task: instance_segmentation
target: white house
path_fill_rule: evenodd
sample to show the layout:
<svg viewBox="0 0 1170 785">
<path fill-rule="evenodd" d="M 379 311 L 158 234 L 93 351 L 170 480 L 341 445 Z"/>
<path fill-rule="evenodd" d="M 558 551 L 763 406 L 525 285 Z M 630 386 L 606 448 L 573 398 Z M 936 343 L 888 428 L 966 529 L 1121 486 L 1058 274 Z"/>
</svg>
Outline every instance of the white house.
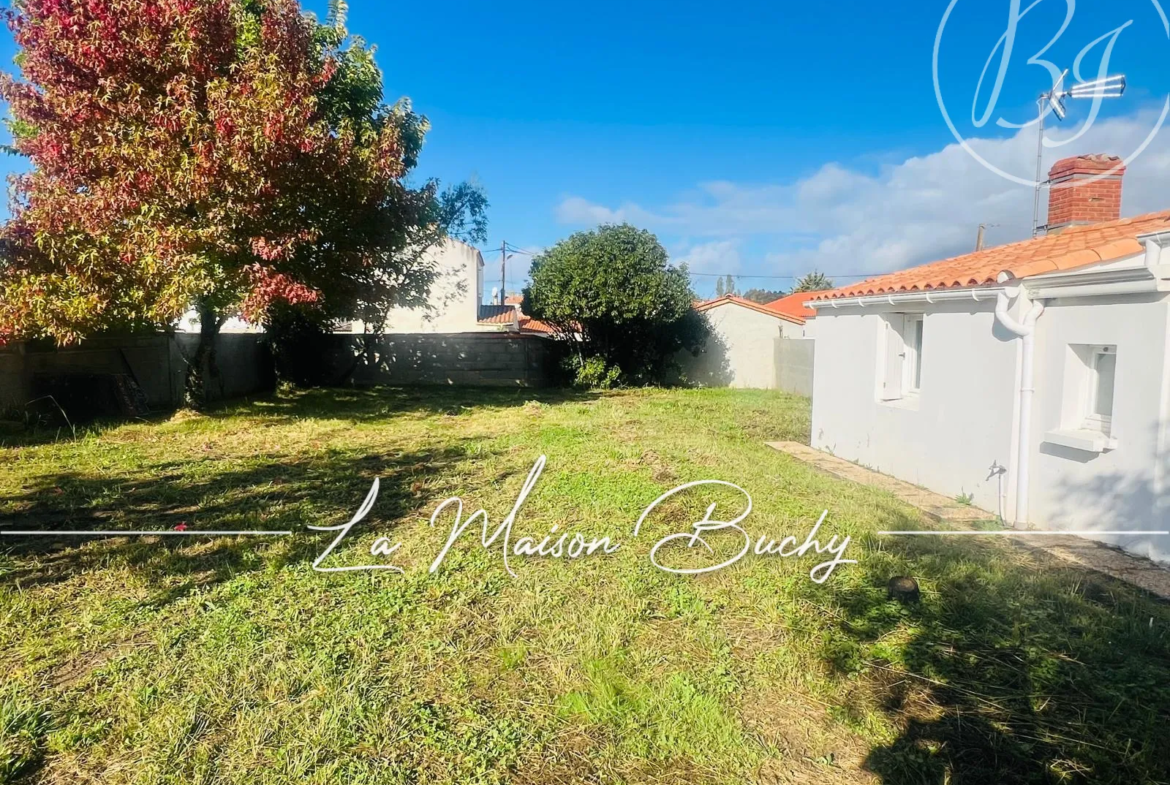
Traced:
<svg viewBox="0 0 1170 785">
<path fill-rule="evenodd" d="M 695 305 L 696 310 L 706 315 L 714 334 L 697 358 L 681 357 L 688 378 L 712 385 L 745 388 L 773 389 L 777 387 L 777 355 L 775 342 L 777 338 L 801 338 L 803 334 L 803 319 L 733 295 L 727 295 Z"/>
<path fill-rule="evenodd" d="M 548 335 L 552 331 L 547 326 L 523 315 L 517 303 L 501 304 L 484 302 L 484 261 L 480 252 L 472 246 L 455 239 L 448 239 L 427 252 L 428 261 L 434 265 L 436 274 L 425 305 L 417 307 L 394 307 L 381 331 L 387 334 L 404 334 L 498 332 L 521 332 Z M 232 317 L 225 322 L 222 332 L 262 332 L 262 328 Z M 177 328 L 181 332 L 199 332 L 199 319 L 193 309 L 181 319 Z M 363 332 L 363 323 L 355 321 L 341 326 L 336 332 Z M 492 298 L 498 298 L 498 293 L 493 289 Z"/>
<path fill-rule="evenodd" d="M 811 445 L 946 495 L 971 494 L 976 505 L 996 512 L 1013 525 L 1096 532 L 1089 536 L 1161 562 L 1170 562 L 1170 534 L 1112 535 L 1103 531 L 1170 530 L 1170 210 L 1119 220 L 1124 167 L 1116 157 L 1088 156 L 1061 160 L 1051 170 L 1047 235 L 952 258 L 823 293 L 809 303 L 817 312 Z"/>
</svg>

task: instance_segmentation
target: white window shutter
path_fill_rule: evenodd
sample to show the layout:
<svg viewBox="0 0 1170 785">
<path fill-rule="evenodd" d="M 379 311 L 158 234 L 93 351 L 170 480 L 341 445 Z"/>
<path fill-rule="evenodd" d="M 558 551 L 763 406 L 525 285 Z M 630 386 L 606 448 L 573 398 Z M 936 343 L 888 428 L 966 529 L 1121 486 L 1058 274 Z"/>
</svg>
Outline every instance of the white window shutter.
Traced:
<svg viewBox="0 0 1170 785">
<path fill-rule="evenodd" d="M 902 397 L 903 367 L 905 356 L 905 347 L 903 335 L 905 324 L 904 314 L 890 314 L 885 317 L 885 337 L 884 344 L 885 350 L 884 375 L 881 392 L 882 400 L 894 400 Z"/>
</svg>

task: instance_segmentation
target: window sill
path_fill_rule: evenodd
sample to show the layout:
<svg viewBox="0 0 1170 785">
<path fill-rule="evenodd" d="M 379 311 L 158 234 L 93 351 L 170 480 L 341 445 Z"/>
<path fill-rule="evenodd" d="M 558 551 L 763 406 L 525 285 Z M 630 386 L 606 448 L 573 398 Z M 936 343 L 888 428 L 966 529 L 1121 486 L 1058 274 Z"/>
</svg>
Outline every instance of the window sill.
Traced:
<svg viewBox="0 0 1170 785">
<path fill-rule="evenodd" d="M 1045 442 L 1069 448 L 1087 452 L 1102 453 L 1116 448 L 1118 444 L 1117 439 L 1099 431 L 1080 429 L 1063 429 L 1050 431 L 1045 434 Z"/>
<path fill-rule="evenodd" d="M 879 400 L 879 403 L 894 408 L 917 411 L 919 407 L 919 397 L 918 393 L 908 393 L 900 398 Z"/>
</svg>

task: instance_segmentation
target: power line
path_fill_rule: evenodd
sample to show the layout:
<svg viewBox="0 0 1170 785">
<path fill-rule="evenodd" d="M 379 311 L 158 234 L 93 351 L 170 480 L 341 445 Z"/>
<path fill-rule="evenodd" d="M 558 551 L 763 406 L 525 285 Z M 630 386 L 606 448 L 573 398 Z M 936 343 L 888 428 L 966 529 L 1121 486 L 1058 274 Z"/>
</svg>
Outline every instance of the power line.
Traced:
<svg viewBox="0 0 1170 785">
<path fill-rule="evenodd" d="M 702 272 L 687 272 L 690 277 L 709 277 L 724 278 L 729 275 L 734 279 L 775 280 L 796 280 L 805 276 L 800 274 L 790 275 L 774 275 L 752 274 Z M 517 247 L 506 241 L 502 241 L 501 247 L 490 249 L 479 249 L 484 255 L 504 252 L 509 258 L 513 255 L 518 254 L 532 257 L 539 255 L 544 251 L 530 250 Z M 872 277 L 876 273 L 825 273 L 829 278 L 838 279 L 862 279 Z"/>
</svg>

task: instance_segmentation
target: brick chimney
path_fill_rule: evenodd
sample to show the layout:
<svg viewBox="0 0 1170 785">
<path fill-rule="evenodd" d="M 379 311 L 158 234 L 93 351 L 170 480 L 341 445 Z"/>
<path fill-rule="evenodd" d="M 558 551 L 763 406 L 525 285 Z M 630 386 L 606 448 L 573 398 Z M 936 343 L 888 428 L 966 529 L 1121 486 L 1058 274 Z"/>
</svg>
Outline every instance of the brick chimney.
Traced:
<svg viewBox="0 0 1170 785">
<path fill-rule="evenodd" d="M 1126 168 L 1118 157 L 1100 154 L 1064 158 L 1054 164 L 1049 173 L 1049 200 L 1047 230 L 1050 235 L 1069 227 L 1115 220 L 1120 217 L 1122 181 Z"/>
</svg>

